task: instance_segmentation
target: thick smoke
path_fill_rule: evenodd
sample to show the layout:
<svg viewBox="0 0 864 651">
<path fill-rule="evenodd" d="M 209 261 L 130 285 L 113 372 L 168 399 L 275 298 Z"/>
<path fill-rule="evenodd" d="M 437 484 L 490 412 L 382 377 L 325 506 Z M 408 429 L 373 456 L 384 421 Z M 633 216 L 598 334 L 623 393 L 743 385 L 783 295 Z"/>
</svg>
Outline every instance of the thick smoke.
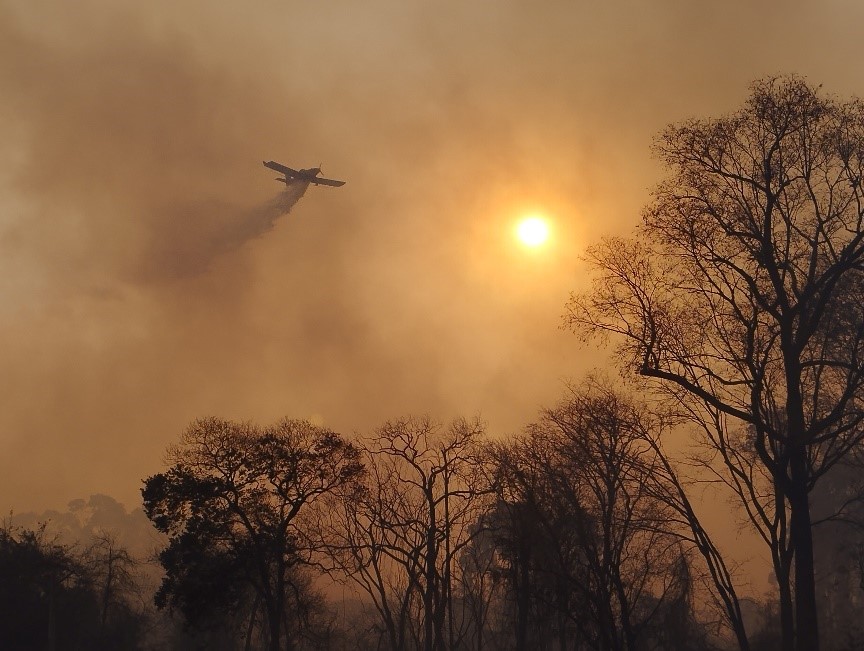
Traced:
<svg viewBox="0 0 864 651">
<path fill-rule="evenodd" d="M 726 111 L 744 98 L 749 80 L 781 69 L 801 72 L 841 94 L 861 91 L 864 73 L 847 65 L 860 10 L 845 7 L 840 39 L 805 38 L 813 25 L 827 34 L 829 9 L 801 7 L 795 24 L 782 26 L 772 7 L 683 4 L 659 8 L 649 3 L 503 3 L 487 0 L 426 5 L 383 0 L 304 3 L 264 0 L 251 9 L 243 3 L 106 0 L 0 0 L 0 341 L 0 492 L 2 509 L 44 509 L 86 494 L 107 493 L 134 506 L 142 478 L 161 469 L 163 451 L 191 419 L 208 415 L 268 422 L 283 416 L 316 417 L 347 434 L 410 412 L 443 418 L 480 412 L 495 433 L 513 431 L 558 397 L 563 376 L 577 376 L 600 360 L 557 327 L 568 292 L 586 281 L 578 257 L 587 243 L 609 232 L 630 232 L 659 172 L 649 155 L 650 137 L 671 120 Z M 298 205 L 299 185 L 272 201 L 274 181 L 259 161 L 271 157 L 297 168 L 324 162 L 348 186 L 312 189 Z M 554 216 L 553 244 L 540 256 L 512 246 L 513 220 L 534 209 Z M 728 42 L 728 33 L 739 40 L 720 58 L 709 45 Z M 741 26 L 740 10 L 755 18 Z M 777 29 L 758 29 L 768 19 Z"/>
</svg>

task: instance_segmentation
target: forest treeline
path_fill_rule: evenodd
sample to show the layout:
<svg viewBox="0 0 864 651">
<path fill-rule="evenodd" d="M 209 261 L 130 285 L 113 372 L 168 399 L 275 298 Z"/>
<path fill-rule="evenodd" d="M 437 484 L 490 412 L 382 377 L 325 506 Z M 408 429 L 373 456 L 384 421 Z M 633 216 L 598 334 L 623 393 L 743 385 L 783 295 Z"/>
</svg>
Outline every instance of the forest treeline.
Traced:
<svg viewBox="0 0 864 651">
<path fill-rule="evenodd" d="M 720 118 L 688 121 L 668 127 L 656 140 L 655 152 L 667 169 L 633 238 L 608 238 L 586 253 L 593 269 L 593 285 L 567 302 L 564 324 L 584 340 L 609 344 L 621 381 L 597 374 L 571 386 L 563 399 L 515 437 L 489 436 L 481 422 L 461 419 L 445 424 L 417 416 L 389 421 L 365 436 L 347 437 L 305 421 L 288 419 L 267 427 L 206 417 L 191 424 L 167 453 L 168 467 L 144 480 L 143 511 L 164 538 L 157 555 L 161 572 L 151 598 L 137 603 L 132 557 L 105 532 L 73 548 L 51 537 L 46 528 L 21 528 L 9 523 L 0 531 L 0 635 L 3 648 L 329 649 L 412 650 L 534 649 L 623 651 L 705 649 L 808 651 L 864 648 L 864 514 L 861 479 L 864 405 L 864 102 L 836 99 L 794 75 L 757 80 L 743 108 Z M 737 526 L 753 535 L 772 567 L 768 593 L 754 595 L 729 535 L 717 538 L 715 512 L 729 508 Z"/>
<path fill-rule="evenodd" d="M 782 643 L 777 595 L 738 596 L 748 579 L 735 573 L 700 522 L 697 511 L 709 514 L 718 507 L 687 498 L 712 460 L 695 449 L 684 465 L 672 462 L 662 444 L 680 419 L 601 380 L 588 378 L 517 437 L 491 439 L 480 421 L 460 419 L 444 425 L 423 417 L 389 421 L 368 436 L 349 439 L 305 421 L 285 420 L 267 428 L 213 418 L 195 421 L 168 451 L 170 467 L 144 481 L 144 511 L 164 537 L 149 537 L 153 555 L 131 553 L 107 529 L 140 531 L 140 521 L 113 512 L 120 506 L 106 498 L 90 500 L 87 525 L 72 532 L 88 542 L 64 545 L 44 527 L 5 525 L 0 531 L 0 646 L 18 649 L 209 649 L 219 650 L 402 649 L 720 649 L 737 647 L 735 627 L 743 629 L 750 649 L 776 649 Z M 859 619 L 864 535 L 844 521 L 824 536 L 820 608 L 829 648 L 856 648 L 864 638 Z M 843 508 L 846 520 L 864 525 L 864 509 L 852 503 L 857 469 L 843 466 L 819 501 L 825 515 Z M 53 514 L 57 524 L 82 521 L 79 503 L 70 515 Z"/>
</svg>

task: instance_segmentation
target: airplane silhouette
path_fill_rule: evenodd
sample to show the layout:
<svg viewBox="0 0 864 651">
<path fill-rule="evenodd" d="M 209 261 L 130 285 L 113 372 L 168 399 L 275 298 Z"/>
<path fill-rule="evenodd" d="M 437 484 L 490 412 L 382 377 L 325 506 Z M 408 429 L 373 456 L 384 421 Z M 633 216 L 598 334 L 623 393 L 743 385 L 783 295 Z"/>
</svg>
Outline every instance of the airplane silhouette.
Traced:
<svg viewBox="0 0 864 651">
<path fill-rule="evenodd" d="M 306 182 L 318 185 L 325 185 L 334 187 L 338 187 L 344 185 L 345 181 L 336 180 L 324 178 L 318 176 L 321 172 L 321 167 L 314 168 L 295 170 L 274 161 L 263 161 L 264 166 L 274 170 L 283 174 L 285 177 L 278 177 L 275 179 L 288 185 L 293 181 L 299 181 Z"/>
</svg>

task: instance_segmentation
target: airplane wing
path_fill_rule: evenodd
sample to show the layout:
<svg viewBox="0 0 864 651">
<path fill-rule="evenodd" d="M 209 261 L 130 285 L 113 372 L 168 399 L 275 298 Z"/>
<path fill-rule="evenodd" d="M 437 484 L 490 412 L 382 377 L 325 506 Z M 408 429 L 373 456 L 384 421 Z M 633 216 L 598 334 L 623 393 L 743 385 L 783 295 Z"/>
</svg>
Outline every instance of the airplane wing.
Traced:
<svg viewBox="0 0 864 651">
<path fill-rule="evenodd" d="M 284 174 L 287 176 L 296 177 L 300 176 L 299 172 L 279 163 L 272 161 L 263 161 L 264 166 Z"/>
<path fill-rule="evenodd" d="M 309 182 L 316 184 L 338 187 L 343 185 L 347 182 L 337 180 L 322 178 L 316 176 L 312 176 L 312 173 L 318 173 L 318 170 L 295 170 L 275 161 L 263 161 L 263 165 L 271 169 L 281 173 L 293 180 Z"/>
<path fill-rule="evenodd" d="M 347 182 L 343 181 L 335 180 L 317 177 L 309 179 L 312 183 L 326 185 L 336 187 L 338 187 L 343 185 Z"/>
</svg>

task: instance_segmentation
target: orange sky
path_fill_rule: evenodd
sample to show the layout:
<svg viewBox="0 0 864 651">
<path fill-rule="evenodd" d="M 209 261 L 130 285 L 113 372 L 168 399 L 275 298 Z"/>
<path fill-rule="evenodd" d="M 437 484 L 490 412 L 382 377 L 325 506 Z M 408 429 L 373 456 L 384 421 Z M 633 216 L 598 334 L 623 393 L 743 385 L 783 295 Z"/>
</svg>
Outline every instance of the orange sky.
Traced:
<svg viewBox="0 0 864 651">
<path fill-rule="evenodd" d="M 667 0 L 616 3 L 451 1 L 433 3 L 263 0 L 253 2 L 0 0 L 0 270 L 0 509 L 44 509 L 101 491 L 136 505 L 142 477 L 161 471 L 163 450 L 192 418 L 211 415 L 268 422 L 283 416 L 315 418 L 343 432 L 365 431 L 388 418 L 423 412 L 441 419 L 481 414 L 494 434 L 514 432 L 560 396 L 564 378 L 578 376 L 603 360 L 558 328 L 568 292 L 586 282 L 579 252 L 603 234 L 630 232 L 662 171 L 650 155 L 651 137 L 670 121 L 722 113 L 741 104 L 750 81 L 762 75 L 794 71 L 842 96 L 864 92 L 858 34 L 864 7 L 850 1 L 702 3 Z M 263 159 L 305 167 L 323 164 L 326 175 L 349 181 L 341 189 L 313 188 L 266 233 L 248 222 L 280 191 Z M 526 251 L 513 238 L 514 220 L 533 211 L 549 215 L 553 235 L 545 249 Z"/>
</svg>

